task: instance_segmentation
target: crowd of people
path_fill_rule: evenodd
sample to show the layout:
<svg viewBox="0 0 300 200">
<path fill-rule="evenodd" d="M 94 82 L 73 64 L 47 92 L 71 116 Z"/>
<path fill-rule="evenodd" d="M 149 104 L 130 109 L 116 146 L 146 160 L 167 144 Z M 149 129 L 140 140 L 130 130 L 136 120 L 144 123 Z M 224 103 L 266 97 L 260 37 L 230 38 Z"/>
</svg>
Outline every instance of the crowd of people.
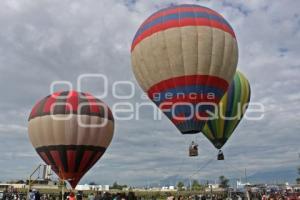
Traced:
<svg viewBox="0 0 300 200">
<path fill-rule="evenodd" d="M 0 200 L 62 200 L 60 199 L 69 200 L 163 200 L 224 200 L 300 200 L 300 193 L 277 193 L 279 192 L 262 194 L 258 193 L 252 193 L 248 194 L 244 193 L 232 193 L 229 195 L 224 193 L 218 194 L 200 194 L 194 195 L 184 194 L 186 195 L 177 194 L 177 195 L 169 193 L 160 194 L 159 196 L 150 196 L 152 195 L 145 196 L 141 195 L 137 195 L 133 192 L 129 192 L 127 193 L 123 192 L 118 193 L 102 192 L 84 193 L 79 191 L 75 193 L 71 191 L 69 192 L 65 192 L 63 196 L 60 194 L 51 194 L 41 193 L 37 190 L 31 190 L 27 193 L 28 194 L 14 191 L 12 192 L 6 192 Z"/>
</svg>

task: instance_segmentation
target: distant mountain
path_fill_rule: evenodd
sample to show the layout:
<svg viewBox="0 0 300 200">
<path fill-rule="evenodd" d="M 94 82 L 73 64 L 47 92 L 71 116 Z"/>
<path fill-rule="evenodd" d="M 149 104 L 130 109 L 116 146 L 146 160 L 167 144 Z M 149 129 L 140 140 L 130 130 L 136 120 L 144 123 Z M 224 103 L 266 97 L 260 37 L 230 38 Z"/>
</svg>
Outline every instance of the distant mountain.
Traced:
<svg viewBox="0 0 300 200">
<path fill-rule="evenodd" d="M 252 183 L 283 183 L 287 182 L 291 183 L 295 183 L 297 176 L 297 170 L 295 169 L 283 169 L 279 170 L 268 171 L 262 172 L 258 172 L 248 177 L 248 180 Z"/>
</svg>

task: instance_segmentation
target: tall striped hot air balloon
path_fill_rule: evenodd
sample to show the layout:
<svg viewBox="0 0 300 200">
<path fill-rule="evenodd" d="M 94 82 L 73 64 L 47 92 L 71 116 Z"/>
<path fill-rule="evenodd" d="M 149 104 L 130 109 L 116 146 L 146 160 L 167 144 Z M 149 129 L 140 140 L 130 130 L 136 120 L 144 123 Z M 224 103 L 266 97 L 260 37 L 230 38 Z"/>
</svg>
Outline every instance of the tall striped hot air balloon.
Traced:
<svg viewBox="0 0 300 200">
<path fill-rule="evenodd" d="M 200 132 L 205 123 L 207 115 L 207 110 L 212 111 L 214 106 L 199 104 L 204 102 L 211 103 L 219 103 L 226 91 L 233 78 L 236 68 L 238 60 L 238 48 L 236 38 L 233 30 L 229 23 L 218 13 L 208 8 L 196 5 L 176 5 L 160 10 L 149 17 L 139 28 L 133 40 L 131 51 L 131 56 L 133 71 L 138 82 L 142 88 L 148 95 L 151 100 L 158 106 L 183 134 L 190 134 Z"/>
<path fill-rule="evenodd" d="M 83 176 L 102 156 L 112 140 L 114 128 L 114 121 L 113 116 L 108 106 L 98 99 L 87 93 L 81 93 L 74 91 L 64 91 L 55 93 L 44 98 L 35 105 L 32 110 L 29 119 L 28 131 L 31 142 L 37 152 L 47 165 L 51 165 L 54 172 L 62 179 L 68 181 L 74 189 Z"/>
<path fill-rule="evenodd" d="M 243 117 L 248 105 L 250 98 L 251 93 L 249 81 L 247 79 L 241 72 L 237 72 L 234 77 L 233 81 L 229 88 L 228 92 L 224 95 L 218 106 L 218 111 L 219 115 L 217 119 L 207 121 L 207 122 L 202 131 L 202 132 L 208 139 L 217 149 L 221 149 L 226 142 L 233 133 Z M 220 156 L 222 153 L 220 150 Z"/>
</svg>

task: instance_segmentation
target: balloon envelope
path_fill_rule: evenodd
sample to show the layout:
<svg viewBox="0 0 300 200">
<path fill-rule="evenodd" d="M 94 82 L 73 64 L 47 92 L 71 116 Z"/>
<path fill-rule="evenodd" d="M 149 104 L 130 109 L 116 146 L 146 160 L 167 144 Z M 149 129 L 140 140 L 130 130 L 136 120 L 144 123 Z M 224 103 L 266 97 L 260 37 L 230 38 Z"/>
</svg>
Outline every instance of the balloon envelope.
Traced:
<svg viewBox="0 0 300 200">
<path fill-rule="evenodd" d="M 206 122 L 207 110 L 212 111 L 214 106 L 206 105 L 196 106 L 203 102 L 212 103 L 218 103 L 226 92 L 233 78 L 236 69 L 238 58 L 238 50 L 236 38 L 233 30 L 227 21 L 218 13 L 208 8 L 196 5 L 179 5 L 166 8 L 159 11 L 150 16 L 141 26 L 138 30 L 133 40 L 131 51 L 131 57 L 134 74 L 139 84 L 153 102 L 158 106 L 183 134 L 199 133 Z"/>
<path fill-rule="evenodd" d="M 87 93 L 81 93 L 74 91 L 56 92 L 46 97 L 40 101 L 33 107 L 29 119 L 28 131 L 31 142 L 37 152 L 47 165 L 51 165 L 53 170 L 60 178 L 69 182 L 74 189 L 77 184 L 85 173 L 101 158 L 112 140 L 114 128 L 114 121 L 112 113 L 106 104 Z"/>
<path fill-rule="evenodd" d="M 248 104 L 250 100 L 250 92 L 251 94 L 249 82 L 246 78 L 241 72 L 237 72 L 231 85 L 228 91 L 224 96 L 218 105 L 218 109 L 219 115 L 217 119 L 207 121 L 205 126 L 202 131 L 202 132 L 211 142 L 217 149 L 221 149 L 224 144 L 225 144 L 236 128 L 245 114 Z"/>
</svg>

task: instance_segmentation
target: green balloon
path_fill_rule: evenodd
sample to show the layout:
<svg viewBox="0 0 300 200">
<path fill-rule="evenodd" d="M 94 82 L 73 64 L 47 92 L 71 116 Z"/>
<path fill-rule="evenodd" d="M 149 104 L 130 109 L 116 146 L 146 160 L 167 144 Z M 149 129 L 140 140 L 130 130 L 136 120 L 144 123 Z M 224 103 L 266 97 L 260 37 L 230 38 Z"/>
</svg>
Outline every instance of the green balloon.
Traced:
<svg viewBox="0 0 300 200">
<path fill-rule="evenodd" d="M 229 88 L 221 100 L 218 106 L 218 117 L 212 120 L 208 120 L 202 130 L 202 132 L 208 139 L 217 149 L 221 149 L 233 133 L 243 117 L 247 109 L 248 104 L 250 100 L 251 91 L 249 82 L 245 76 L 240 72 L 236 72 L 234 79 Z"/>
</svg>

